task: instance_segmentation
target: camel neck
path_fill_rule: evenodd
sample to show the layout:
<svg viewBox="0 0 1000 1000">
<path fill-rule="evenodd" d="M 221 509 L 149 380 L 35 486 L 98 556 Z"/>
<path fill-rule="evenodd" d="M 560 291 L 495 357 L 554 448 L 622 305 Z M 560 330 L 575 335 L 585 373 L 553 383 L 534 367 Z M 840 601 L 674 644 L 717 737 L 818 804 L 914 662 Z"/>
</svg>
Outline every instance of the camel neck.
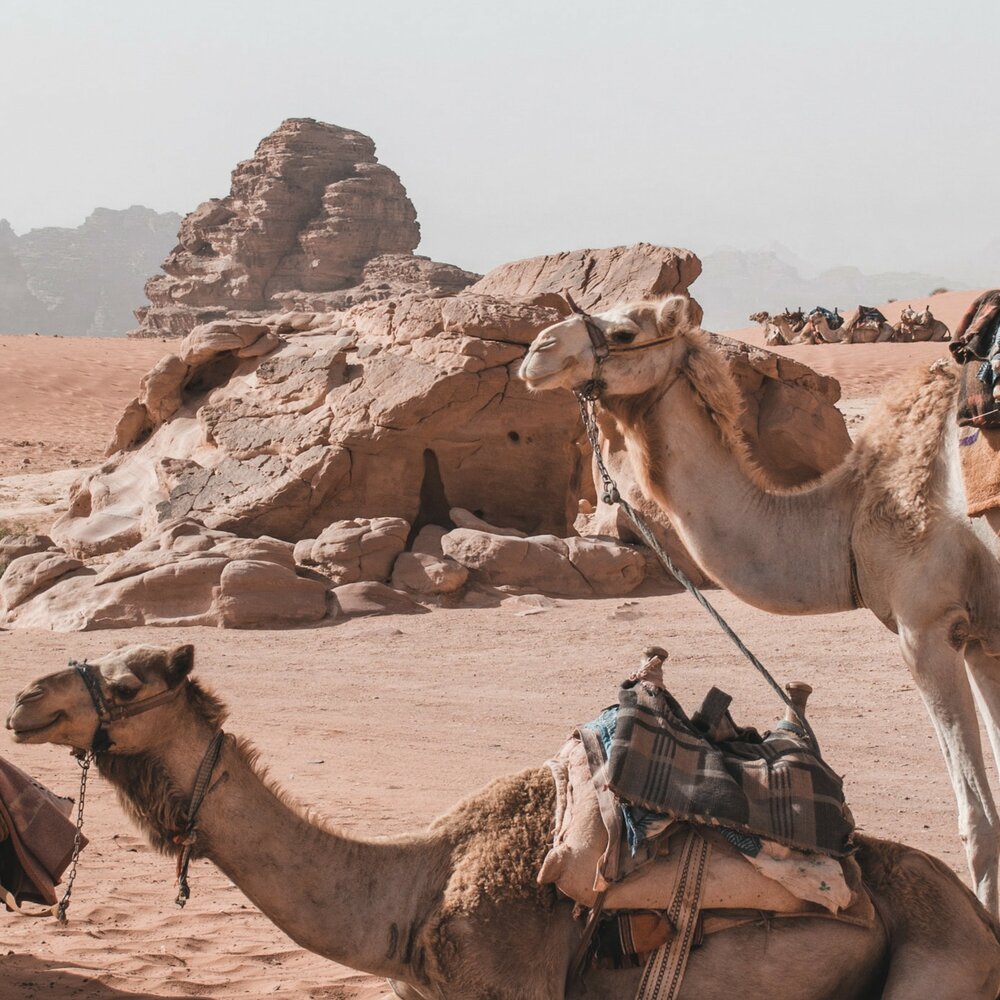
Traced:
<svg viewBox="0 0 1000 1000">
<path fill-rule="evenodd" d="M 855 503 L 841 476 L 830 474 L 813 486 L 797 490 L 767 489 L 728 443 L 688 377 L 683 379 L 639 420 L 618 421 L 633 468 L 639 470 L 641 488 L 663 508 L 691 556 L 706 574 L 750 605 L 778 614 L 813 614 L 851 610 L 849 544 Z"/>
<path fill-rule="evenodd" d="M 420 928 L 440 898 L 446 881 L 451 847 L 445 838 L 425 835 L 395 840 L 356 840 L 311 821 L 263 780 L 240 742 L 230 736 L 225 739 L 213 781 L 198 816 L 198 854 L 211 860 L 265 915 L 300 946 L 362 972 L 414 982 L 423 980 Z M 203 752 L 213 735 L 206 726 L 192 723 L 191 732 L 179 733 L 158 758 L 173 785 L 189 796 Z M 155 814 L 136 791 L 119 783 L 119 790 L 140 817 Z M 198 892 L 196 863 L 191 873 L 193 895 Z"/>
</svg>

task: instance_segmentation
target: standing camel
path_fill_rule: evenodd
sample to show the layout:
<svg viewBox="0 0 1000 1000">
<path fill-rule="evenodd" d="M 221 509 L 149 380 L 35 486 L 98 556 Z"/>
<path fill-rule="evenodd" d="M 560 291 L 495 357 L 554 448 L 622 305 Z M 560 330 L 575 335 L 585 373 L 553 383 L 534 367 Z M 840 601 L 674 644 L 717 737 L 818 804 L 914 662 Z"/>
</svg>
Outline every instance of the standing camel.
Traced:
<svg viewBox="0 0 1000 1000">
<path fill-rule="evenodd" d="M 672 296 L 661 301 L 625 305 L 592 317 L 574 315 L 538 333 L 519 371 L 530 389 L 579 388 L 595 376 L 595 353 L 587 325 L 590 321 L 607 341 L 611 352 L 600 368 L 602 406 L 617 429 L 643 492 L 663 508 L 691 556 L 704 572 L 751 605 L 778 614 L 822 614 L 867 607 L 899 638 L 901 652 L 927 707 L 941 745 L 957 801 L 959 827 L 978 896 L 993 913 L 997 913 L 1000 825 L 985 767 L 971 675 L 995 756 L 1000 759 L 1000 582 L 996 534 L 967 518 L 954 423 L 957 377 L 940 363 L 882 401 L 842 463 L 813 483 L 791 491 L 772 488 L 751 460 L 738 424 L 740 398 L 728 366 L 689 316 L 687 298 Z"/>
<path fill-rule="evenodd" d="M 248 743 L 220 732 L 226 709 L 191 677 L 193 647 L 136 646 L 106 654 L 81 671 L 72 668 L 48 675 L 21 691 L 6 721 L 17 742 L 90 748 L 98 738 L 109 745 L 95 755 L 100 773 L 114 784 L 125 808 L 162 853 L 178 853 L 176 833 L 189 825 L 189 796 L 211 747 L 220 739 L 222 748 L 198 816 L 194 852 L 213 861 L 277 926 L 303 947 L 361 971 L 389 978 L 398 997 L 410 1000 L 560 1000 L 584 921 L 573 918 L 574 905 L 536 877 L 551 842 L 555 803 L 554 781 L 546 766 L 494 781 L 420 832 L 399 838 L 353 840 L 304 812 L 263 775 Z M 768 996 L 777 980 L 797 1000 L 995 1000 L 1000 989 L 999 930 L 964 886 L 937 860 L 910 847 L 859 837 L 857 858 L 880 917 L 870 929 L 823 919 L 765 921 L 709 935 L 690 958 L 679 1000 L 731 1000 L 735 981 L 742 996 Z M 632 1000 L 642 969 L 591 971 L 569 995 L 593 1000 Z M 95 702 L 105 700 L 110 720 L 99 729 Z"/>
</svg>

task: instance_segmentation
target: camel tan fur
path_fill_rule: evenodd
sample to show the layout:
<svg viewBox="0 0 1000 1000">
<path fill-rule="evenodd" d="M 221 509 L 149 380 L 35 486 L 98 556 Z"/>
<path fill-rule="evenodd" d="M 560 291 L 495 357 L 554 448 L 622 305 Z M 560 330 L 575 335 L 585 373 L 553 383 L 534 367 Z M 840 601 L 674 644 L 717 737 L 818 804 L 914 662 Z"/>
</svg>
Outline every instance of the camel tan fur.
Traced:
<svg viewBox="0 0 1000 1000">
<path fill-rule="evenodd" d="M 571 905 L 535 876 L 551 841 L 556 793 L 549 768 L 535 768 L 494 782 L 424 830 L 403 838 L 354 840 L 303 811 L 265 777 L 249 744 L 228 735 L 198 819 L 197 854 L 211 860 L 280 928 L 303 947 L 359 970 L 392 979 L 398 996 L 412 1000 L 559 1000 L 582 926 Z M 882 919 L 870 929 L 824 920 L 789 919 L 771 928 L 764 922 L 714 934 L 691 955 L 681 1000 L 731 1000 L 737 976 L 744 996 L 766 996 L 777 979 L 796 1000 L 995 1000 L 1000 986 L 1000 943 L 994 923 L 956 877 L 918 850 L 865 838 L 860 841 L 861 866 Z M 151 710 L 107 725 L 111 750 L 97 754 L 98 768 L 115 786 L 128 811 L 162 852 L 177 852 L 171 835 L 186 823 L 188 796 L 203 756 L 226 713 L 220 702 L 191 679 L 193 648 L 138 646 L 114 651 L 92 663 L 111 704 L 137 703 L 171 689 L 178 693 Z M 20 693 L 6 721 L 17 742 L 88 748 L 97 717 L 81 677 L 72 668 L 44 676 Z M 591 972 L 584 980 L 587 1000 L 631 1000 L 641 970 Z"/>
<path fill-rule="evenodd" d="M 996 757 L 1000 758 L 1000 580 L 996 537 L 986 525 L 968 520 L 954 429 L 956 374 L 941 362 L 885 398 L 840 466 L 801 489 L 771 488 L 751 461 L 738 425 L 739 395 L 725 361 L 687 315 L 686 299 L 674 295 L 658 303 L 628 304 L 593 317 L 611 343 L 629 344 L 631 351 L 611 354 L 603 366 L 602 408 L 624 442 L 643 492 L 662 507 L 691 555 L 705 573 L 749 604 L 779 614 L 819 614 L 853 609 L 852 552 L 863 602 L 898 637 L 901 651 L 934 723 L 957 798 L 959 825 L 979 899 L 996 914 L 1000 826 L 984 763 L 973 684 Z M 521 377 L 534 389 L 577 388 L 592 376 L 593 357 L 584 322 L 573 316 L 539 333 L 521 366 Z M 645 340 L 669 338 L 648 350 L 636 350 Z"/>
<path fill-rule="evenodd" d="M 902 342 L 922 342 L 933 341 L 940 342 L 950 340 L 950 332 L 946 324 L 934 317 L 929 307 L 919 312 L 908 305 L 901 311 L 899 323 L 897 327 L 896 339 Z"/>
</svg>

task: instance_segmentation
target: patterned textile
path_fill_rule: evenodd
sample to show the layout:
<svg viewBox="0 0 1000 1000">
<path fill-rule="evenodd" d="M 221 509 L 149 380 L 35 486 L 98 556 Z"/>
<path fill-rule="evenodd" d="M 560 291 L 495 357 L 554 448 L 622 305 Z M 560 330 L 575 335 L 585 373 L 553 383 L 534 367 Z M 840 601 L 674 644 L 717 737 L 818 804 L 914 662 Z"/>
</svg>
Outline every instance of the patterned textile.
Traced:
<svg viewBox="0 0 1000 1000">
<path fill-rule="evenodd" d="M 962 366 L 959 388 L 958 421 L 960 425 L 987 428 L 1000 428 L 1000 404 L 994 397 L 994 388 L 997 382 L 997 375 L 991 364 L 1000 347 L 1000 290 L 993 290 L 983 294 L 972 303 L 953 335 L 953 341 L 949 348 L 956 362 Z"/>
<path fill-rule="evenodd" d="M 607 786 L 631 806 L 679 819 L 722 827 L 763 837 L 796 848 L 841 857 L 850 853 L 853 819 L 844 799 L 842 781 L 812 750 L 808 742 L 787 731 L 776 733 L 761 741 L 734 740 L 711 744 L 666 691 L 647 683 L 627 681 L 620 689 L 619 708 L 606 764 Z M 585 727 L 578 731 L 586 743 L 589 734 Z"/>
<path fill-rule="evenodd" d="M 844 319 L 837 310 L 831 311 L 825 307 L 817 306 L 811 311 L 809 315 L 820 314 L 825 318 L 830 329 L 835 330 L 840 328 L 844 324 Z"/>
<path fill-rule="evenodd" d="M 859 305 L 855 325 L 863 325 L 878 326 L 886 321 L 885 315 L 876 307 L 871 307 Z"/>
</svg>

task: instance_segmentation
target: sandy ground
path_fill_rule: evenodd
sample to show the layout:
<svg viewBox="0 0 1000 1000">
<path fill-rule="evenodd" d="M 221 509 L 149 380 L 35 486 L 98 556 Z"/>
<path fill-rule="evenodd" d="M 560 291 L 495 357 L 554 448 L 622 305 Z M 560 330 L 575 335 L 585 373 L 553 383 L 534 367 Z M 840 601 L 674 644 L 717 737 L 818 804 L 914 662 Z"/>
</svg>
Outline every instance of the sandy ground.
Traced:
<svg viewBox="0 0 1000 1000">
<path fill-rule="evenodd" d="M 571 729 L 614 700 L 617 682 L 633 669 L 645 644 L 660 643 L 671 650 L 670 687 L 692 709 L 713 683 L 735 695 L 738 719 L 766 727 L 776 714 L 773 696 L 686 594 L 626 601 L 561 601 L 542 611 L 521 599 L 493 609 L 444 610 L 416 617 L 362 620 L 319 629 L 253 632 L 153 629 L 73 635 L 0 631 L 0 702 L 5 707 L 30 678 L 115 646 L 139 641 L 196 643 L 199 675 L 230 703 L 230 730 L 254 739 L 274 777 L 302 801 L 317 807 L 350 835 L 394 834 L 419 826 L 495 776 L 540 762 L 553 753 Z M 193 897 L 183 912 L 174 906 L 173 863 L 150 852 L 123 814 L 110 788 L 97 779 L 88 798 L 87 832 L 92 841 L 84 855 L 67 928 L 47 916 L 1 915 L 5 973 L 0 1000 L 87 1000 L 285 996 L 297 1000 L 384 997 L 385 985 L 298 949 L 207 862 L 193 866 Z M 866 612 L 794 619 L 765 615 L 718 591 L 711 598 L 780 680 L 805 679 L 815 687 L 810 716 L 830 762 L 844 775 L 858 825 L 872 834 L 896 837 L 932 851 L 965 877 L 964 855 L 956 832 L 951 791 L 930 723 L 896 651 L 895 640 Z M 0 477 L 0 522 L 70 456 L 93 463 L 139 378 L 165 349 L 161 343 L 0 337 L 0 474 L 43 474 L 27 488 Z M 845 411 L 861 418 L 889 374 L 945 353 L 941 344 L 791 347 L 782 351 L 842 380 Z M 78 769 L 65 751 L 6 743 L 4 753 L 59 792 L 75 795 Z M 233 837 L 254 836 L 254 830 L 233 830 Z"/>
</svg>

